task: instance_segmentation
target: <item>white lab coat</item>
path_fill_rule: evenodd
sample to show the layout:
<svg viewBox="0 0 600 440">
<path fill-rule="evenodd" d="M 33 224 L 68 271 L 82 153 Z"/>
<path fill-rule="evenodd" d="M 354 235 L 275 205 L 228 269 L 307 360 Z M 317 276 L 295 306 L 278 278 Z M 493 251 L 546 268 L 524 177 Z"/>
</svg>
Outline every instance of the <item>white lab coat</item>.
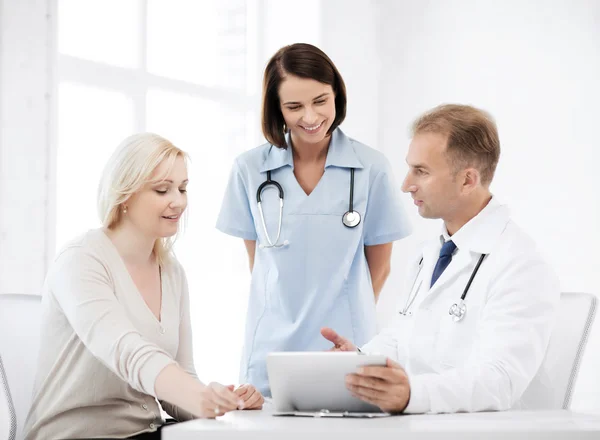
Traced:
<svg viewBox="0 0 600 440">
<path fill-rule="evenodd" d="M 536 250 L 533 240 L 510 219 L 508 209 L 493 198 L 486 207 L 452 237 L 458 248 L 450 264 L 430 290 L 431 277 L 441 249 L 440 235 L 424 244 L 421 254 L 415 256 L 398 302 L 398 312 L 404 308 L 414 281 L 413 293 L 421 286 L 411 308 L 412 316 L 397 315 L 392 326 L 384 330 L 363 347 L 363 351 L 383 353 L 401 364 L 408 374 L 411 392 L 407 413 L 448 413 L 464 411 L 504 410 L 517 407 L 542 407 L 544 399 L 552 392 L 552 384 L 546 372 L 541 367 L 556 317 L 560 294 L 558 278 Z M 458 301 L 482 253 L 488 254 L 473 281 L 466 297 L 467 313 L 461 321 L 455 323 L 449 313 L 450 306 Z M 529 386 L 536 390 L 534 398 L 526 402 L 519 401 Z M 422 268 L 418 277 L 418 264 L 422 257 Z"/>
</svg>

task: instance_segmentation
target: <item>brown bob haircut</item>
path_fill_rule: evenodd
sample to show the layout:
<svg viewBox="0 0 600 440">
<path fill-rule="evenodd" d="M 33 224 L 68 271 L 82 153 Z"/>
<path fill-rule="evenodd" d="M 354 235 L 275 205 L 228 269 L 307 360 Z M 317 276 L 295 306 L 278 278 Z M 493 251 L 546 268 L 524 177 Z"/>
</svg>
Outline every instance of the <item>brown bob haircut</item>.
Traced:
<svg viewBox="0 0 600 440">
<path fill-rule="evenodd" d="M 420 117 L 413 123 L 412 130 L 413 137 L 420 133 L 434 133 L 447 136 L 447 154 L 451 164 L 456 171 L 471 166 L 479 170 L 482 184 L 488 187 L 492 180 L 500 157 L 500 143 L 496 125 L 491 115 L 484 111 L 468 105 L 446 104 L 434 108 Z"/>
<path fill-rule="evenodd" d="M 312 79 L 331 86 L 335 97 L 336 117 L 328 131 L 328 135 L 344 121 L 346 114 L 346 105 L 347 101 L 345 85 L 339 72 L 329 57 L 318 48 L 309 44 L 297 43 L 280 48 L 272 57 L 265 68 L 263 83 L 262 116 L 262 129 L 264 136 L 269 143 L 281 148 L 287 148 L 285 141 L 285 122 L 280 108 L 279 89 L 281 84 L 287 75 L 293 75 L 301 78 Z"/>
</svg>

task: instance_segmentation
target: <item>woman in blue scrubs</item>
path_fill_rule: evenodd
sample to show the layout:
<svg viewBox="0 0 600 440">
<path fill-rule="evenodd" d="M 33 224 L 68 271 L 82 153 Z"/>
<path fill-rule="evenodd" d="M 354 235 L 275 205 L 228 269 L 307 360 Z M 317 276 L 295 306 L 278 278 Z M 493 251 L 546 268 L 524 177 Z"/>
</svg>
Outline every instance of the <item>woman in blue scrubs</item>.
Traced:
<svg viewBox="0 0 600 440">
<path fill-rule="evenodd" d="M 235 160 L 217 224 L 218 230 L 243 239 L 248 253 L 252 276 L 240 380 L 253 384 L 267 397 L 270 393 L 265 362 L 268 352 L 285 351 L 319 351 L 329 348 L 329 343 L 319 334 L 322 327 L 334 328 L 341 334 L 348 334 L 357 345 L 365 344 L 376 333 L 375 303 L 390 270 L 392 242 L 409 234 L 409 224 L 403 213 L 389 162 L 380 152 L 346 136 L 339 127 L 346 115 L 346 91 L 342 77 L 328 56 L 311 44 L 296 44 L 281 48 L 270 60 L 263 76 L 262 130 L 268 142 L 241 155 Z M 260 205 L 257 193 L 264 182 L 269 182 L 260 194 Z M 344 223 L 342 219 L 346 212 L 351 212 Z"/>
</svg>

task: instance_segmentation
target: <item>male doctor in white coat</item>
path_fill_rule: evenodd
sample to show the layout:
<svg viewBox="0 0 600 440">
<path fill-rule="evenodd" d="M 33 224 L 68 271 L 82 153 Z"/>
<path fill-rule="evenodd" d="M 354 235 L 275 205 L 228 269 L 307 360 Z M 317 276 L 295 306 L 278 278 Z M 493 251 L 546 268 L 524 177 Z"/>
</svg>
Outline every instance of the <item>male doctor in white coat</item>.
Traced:
<svg viewBox="0 0 600 440">
<path fill-rule="evenodd" d="M 560 293 L 558 278 L 538 252 L 532 239 L 511 220 L 508 209 L 491 194 L 489 189 L 500 154 L 500 144 L 495 124 L 488 114 L 476 108 L 460 105 L 442 105 L 421 116 L 413 125 L 413 137 L 407 156 L 409 170 L 403 184 L 403 191 L 410 193 L 422 217 L 443 219 L 441 232 L 423 245 L 422 250 L 414 259 L 405 288 L 400 291 L 399 310 L 393 326 L 384 330 L 359 350 L 365 352 L 378 352 L 388 356 L 387 367 L 366 367 L 346 377 L 347 388 L 356 396 L 389 412 L 422 413 L 446 413 L 543 407 L 544 400 L 552 393 L 552 384 L 542 364 L 554 324 Z M 325 327 L 321 334 L 334 344 L 334 350 L 349 351 L 357 350 L 352 341 Z"/>
</svg>

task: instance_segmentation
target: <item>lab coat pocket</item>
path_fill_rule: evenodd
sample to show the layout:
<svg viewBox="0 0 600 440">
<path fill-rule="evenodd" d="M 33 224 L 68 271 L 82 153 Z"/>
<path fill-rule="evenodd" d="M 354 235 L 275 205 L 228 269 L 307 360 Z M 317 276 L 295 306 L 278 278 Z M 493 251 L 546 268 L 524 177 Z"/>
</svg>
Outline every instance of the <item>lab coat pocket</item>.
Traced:
<svg viewBox="0 0 600 440">
<path fill-rule="evenodd" d="M 473 343 L 476 338 L 477 324 L 479 320 L 480 308 L 480 304 L 471 304 L 466 301 L 467 311 L 463 318 L 459 321 L 455 321 L 449 311 L 451 304 L 449 304 L 446 310 L 439 310 L 439 333 L 436 339 L 434 362 L 438 363 L 440 368 L 445 369 L 458 367 L 464 364 L 465 360 L 469 357 Z"/>
</svg>

